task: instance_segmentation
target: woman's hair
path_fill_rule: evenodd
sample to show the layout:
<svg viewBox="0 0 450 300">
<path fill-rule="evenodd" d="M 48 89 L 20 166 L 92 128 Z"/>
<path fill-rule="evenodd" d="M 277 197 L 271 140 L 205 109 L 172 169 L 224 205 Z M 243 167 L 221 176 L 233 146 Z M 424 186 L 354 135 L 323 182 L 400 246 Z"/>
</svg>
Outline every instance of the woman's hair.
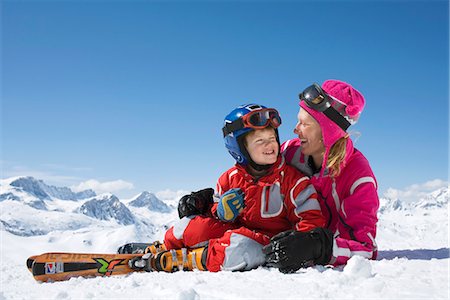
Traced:
<svg viewBox="0 0 450 300">
<path fill-rule="evenodd" d="M 348 134 L 347 135 L 339 139 L 331 146 L 330 150 L 326 164 L 327 167 L 330 171 L 330 175 L 331 177 L 335 177 L 339 176 L 341 171 L 342 163 L 344 161 L 346 153 L 346 146 L 347 142 Z"/>
</svg>

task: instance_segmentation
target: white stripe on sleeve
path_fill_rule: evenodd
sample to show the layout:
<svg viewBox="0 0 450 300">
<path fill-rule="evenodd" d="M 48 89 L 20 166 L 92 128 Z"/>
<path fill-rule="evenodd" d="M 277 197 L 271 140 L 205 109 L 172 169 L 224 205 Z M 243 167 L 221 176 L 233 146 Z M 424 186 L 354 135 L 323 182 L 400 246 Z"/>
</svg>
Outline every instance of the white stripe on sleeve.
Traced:
<svg viewBox="0 0 450 300">
<path fill-rule="evenodd" d="M 365 183 L 373 183 L 373 184 L 377 189 L 376 183 L 373 177 L 371 177 L 367 176 L 369 177 L 364 177 L 360 178 L 354 182 L 350 189 L 350 195 L 352 195 L 357 187 L 362 184 Z"/>
</svg>

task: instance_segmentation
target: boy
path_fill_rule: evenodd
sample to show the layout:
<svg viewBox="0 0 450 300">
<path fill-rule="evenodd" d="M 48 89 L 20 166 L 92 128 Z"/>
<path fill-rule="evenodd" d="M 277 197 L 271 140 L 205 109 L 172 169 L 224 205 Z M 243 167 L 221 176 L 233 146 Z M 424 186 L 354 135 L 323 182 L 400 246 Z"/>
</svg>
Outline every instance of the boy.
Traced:
<svg viewBox="0 0 450 300">
<path fill-rule="evenodd" d="M 292 229 L 305 232 L 324 225 L 324 221 L 317 198 L 317 193 L 307 177 L 293 167 L 287 165 L 280 153 L 280 143 L 277 129 L 281 124 L 281 118 L 276 110 L 255 104 L 239 106 L 226 116 L 223 131 L 226 148 L 236 161 L 235 166 L 226 171 L 218 180 L 215 198 L 211 189 L 206 189 L 183 197 L 180 201 L 179 208 L 180 220 L 166 232 L 164 244 L 155 243 L 148 247 L 143 258 L 131 262 L 134 268 L 143 268 L 149 271 L 165 271 L 170 272 L 181 269 L 188 270 L 196 269 L 216 272 L 222 270 L 249 270 L 264 264 L 265 258 L 262 250 L 263 246 L 269 244 L 271 237 L 280 232 Z"/>
</svg>

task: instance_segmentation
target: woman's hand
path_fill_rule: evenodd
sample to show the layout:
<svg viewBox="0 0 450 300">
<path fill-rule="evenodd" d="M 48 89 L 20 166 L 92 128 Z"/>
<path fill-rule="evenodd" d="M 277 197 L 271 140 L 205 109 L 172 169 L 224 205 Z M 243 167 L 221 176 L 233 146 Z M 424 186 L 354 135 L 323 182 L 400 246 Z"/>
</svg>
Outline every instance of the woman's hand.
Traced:
<svg viewBox="0 0 450 300">
<path fill-rule="evenodd" d="M 278 234 L 271 238 L 271 243 L 262 248 L 266 258 L 267 265 L 278 268 L 282 273 L 292 273 L 301 268 L 315 265 L 325 265 L 329 263 L 332 255 L 333 239 L 333 235 L 330 230 L 318 227 L 308 232 L 300 232 L 293 230 L 286 231 Z"/>
</svg>

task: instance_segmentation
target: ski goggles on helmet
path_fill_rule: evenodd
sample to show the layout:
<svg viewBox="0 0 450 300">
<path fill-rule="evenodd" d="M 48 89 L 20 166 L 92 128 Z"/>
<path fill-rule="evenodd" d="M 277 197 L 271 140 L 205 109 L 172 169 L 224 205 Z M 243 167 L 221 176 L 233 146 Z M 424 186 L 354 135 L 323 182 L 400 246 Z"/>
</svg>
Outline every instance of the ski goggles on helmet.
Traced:
<svg viewBox="0 0 450 300">
<path fill-rule="evenodd" d="M 224 137 L 231 133 L 244 128 L 261 129 L 268 127 L 269 125 L 276 129 L 281 125 L 281 118 L 277 110 L 272 108 L 263 108 L 248 113 L 234 121 L 230 123 L 226 123 L 222 129 Z"/>
<path fill-rule="evenodd" d="M 299 94 L 299 99 L 305 103 L 308 107 L 316 111 L 324 113 L 327 117 L 345 131 L 346 131 L 351 124 L 352 123 L 339 112 L 345 113 L 346 106 L 336 100 L 325 92 L 323 90 L 318 84 L 314 83 L 314 84 L 306 88 L 303 92 Z"/>
</svg>

